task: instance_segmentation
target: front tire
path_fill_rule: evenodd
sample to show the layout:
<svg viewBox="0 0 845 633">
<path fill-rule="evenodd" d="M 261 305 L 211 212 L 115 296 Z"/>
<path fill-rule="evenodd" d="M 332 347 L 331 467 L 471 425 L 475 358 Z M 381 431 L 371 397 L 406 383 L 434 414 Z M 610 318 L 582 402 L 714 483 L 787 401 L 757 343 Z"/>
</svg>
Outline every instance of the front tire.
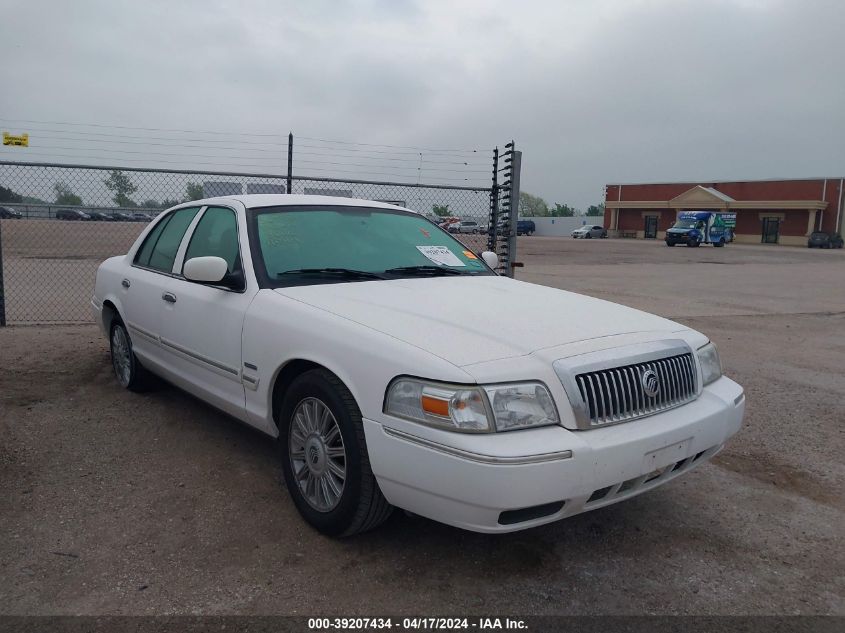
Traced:
<svg viewBox="0 0 845 633">
<path fill-rule="evenodd" d="M 369 462 L 360 410 L 348 389 L 335 375 L 324 369 L 313 369 L 301 375 L 290 385 L 279 412 L 280 449 L 283 473 L 289 493 L 302 517 L 317 530 L 329 536 L 347 536 L 374 529 L 389 517 L 393 509 L 381 493 Z"/>
<path fill-rule="evenodd" d="M 117 380 L 122 387 L 134 392 L 142 392 L 149 388 L 151 381 L 151 376 L 136 357 L 133 350 L 131 340 L 123 323 L 116 319 L 110 326 L 110 348 L 112 364 Z"/>
<path fill-rule="evenodd" d="M 591 233 L 587 233 L 586 235 L 585 233 L 585 238 L 588 239 L 592 239 L 592 237 Z"/>
</svg>

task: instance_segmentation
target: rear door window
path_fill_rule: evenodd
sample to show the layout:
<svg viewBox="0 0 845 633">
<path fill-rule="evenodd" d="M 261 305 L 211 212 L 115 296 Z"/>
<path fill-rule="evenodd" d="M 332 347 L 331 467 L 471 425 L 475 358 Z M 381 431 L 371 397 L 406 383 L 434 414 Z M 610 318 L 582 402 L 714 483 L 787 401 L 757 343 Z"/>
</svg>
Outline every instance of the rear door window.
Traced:
<svg viewBox="0 0 845 633">
<path fill-rule="evenodd" d="M 199 207 L 177 210 L 157 224 L 147 237 L 138 253 L 135 260 L 135 264 L 163 272 L 171 272 L 179 246 L 188 227 L 199 210 Z"/>
</svg>

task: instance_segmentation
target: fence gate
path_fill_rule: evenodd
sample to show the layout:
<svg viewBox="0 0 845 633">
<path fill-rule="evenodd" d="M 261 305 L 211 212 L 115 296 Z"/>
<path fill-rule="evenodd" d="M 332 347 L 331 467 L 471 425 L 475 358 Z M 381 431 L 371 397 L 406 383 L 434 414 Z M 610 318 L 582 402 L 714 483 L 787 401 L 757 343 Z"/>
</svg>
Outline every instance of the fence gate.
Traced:
<svg viewBox="0 0 845 633">
<path fill-rule="evenodd" d="M 463 232 L 453 234 L 472 251 L 492 250 L 500 256 L 500 274 L 512 275 L 516 253 L 516 204 L 511 202 L 518 200 L 520 155 L 511 141 L 500 155 L 498 149 L 492 152 L 492 184 L 487 187 L 300 176 L 294 173 L 296 150 L 292 134 L 288 140 L 288 165 L 284 175 L 230 172 L 0 161 L 0 325 L 31 323 L 79 323 L 92 321 L 90 302 L 97 266 L 106 258 L 126 252 L 153 216 L 178 203 L 207 197 L 256 193 L 299 193 L 360 198 L 389 202 L 415 210 L 438 222 L 464 220 Z M 49 202 L 62 190 L 62 203 Z"/>
</svg>

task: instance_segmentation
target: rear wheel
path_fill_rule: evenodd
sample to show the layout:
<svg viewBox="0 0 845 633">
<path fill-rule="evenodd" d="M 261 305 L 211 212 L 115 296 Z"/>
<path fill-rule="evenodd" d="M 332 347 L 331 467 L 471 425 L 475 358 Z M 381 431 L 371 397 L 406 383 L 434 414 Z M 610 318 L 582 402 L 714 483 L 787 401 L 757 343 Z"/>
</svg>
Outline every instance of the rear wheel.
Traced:
<svg viewBox="0 0 845 633">
<path fill-rule="evenodd" d="M 725 242 L 724 239 L 721 239 L 720 241 L 713 244 L 715 248 L 716 247 L 723 247 L 725 246 Z"/>
<path fill-rule="evenodd" d="M 139 392 L 150 388 L 151 376 L 138 360 L 133 351 L 131 340 L 123 323 L 116 319 L 111 325 L 110 332 L 110 348 L 112 364 L 118 382 L 125 388 L 131 391 Z"/>
<path fill-rule="evenodd" d="M 373 529 L 389 517 L 393 509 L 381 493 L 370 466 L 360 411 L 351 393 L 335 375 L 324 369 L 314 369 L 301 375 L 291 384 L 280 408 L 279 416 L 280 446 L 283 471 L 288 490 L 298 510 L 305 520 L 322 533 L 332 536 L 346 536 Z"/>
</svg>

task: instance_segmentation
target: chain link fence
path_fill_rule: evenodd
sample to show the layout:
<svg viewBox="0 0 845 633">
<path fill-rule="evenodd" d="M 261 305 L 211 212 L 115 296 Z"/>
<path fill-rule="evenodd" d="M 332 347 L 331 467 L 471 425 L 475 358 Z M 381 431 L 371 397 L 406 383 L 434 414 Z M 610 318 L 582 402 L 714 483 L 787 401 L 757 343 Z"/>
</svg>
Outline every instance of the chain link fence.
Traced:
<svg viewBox="0 0 845 633">
<path fill-rule="evenodd" d="M 388 202 L 418 211 L 449 230 L 472 251 L 479 252 L 491 248 L 506 257 L 512 258 L 502 227 L 495 214 L 505 194 L 495 187 L 486 188 L 258 174 L 167 170 L 12 162 L 0 162 L 0 323 L 72 323 L 92 321 L 90 302 L 96 270 L 104 258 L 125 253 L 148 223 L 161 211 L 181 202 L 208 197 L 260 193 L 293 193 L 350 197 Z"/>
</svg>

